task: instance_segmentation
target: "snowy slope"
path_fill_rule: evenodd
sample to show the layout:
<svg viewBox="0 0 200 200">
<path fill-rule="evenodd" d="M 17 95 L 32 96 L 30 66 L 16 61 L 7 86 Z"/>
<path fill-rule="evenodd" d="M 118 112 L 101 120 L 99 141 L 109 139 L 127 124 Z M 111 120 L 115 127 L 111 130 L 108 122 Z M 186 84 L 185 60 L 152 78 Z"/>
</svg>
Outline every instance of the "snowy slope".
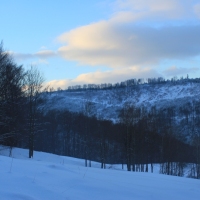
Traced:
<svg viewBox="0 0 200 200">
<path fill-rule="evenodd" d="M 57 92 L 49 93 L 45 95 L 47 100 L 43 107 L 44 109 L 49 110 L 53 109 L 62 110 L 66 109 L 75 112 L 82 112 L 85 102 L 89 101 L 93 103 L 92 107 L 92 111 L 96 116 L 100 116 L 104 118 L 111 119 L 117 119 L 119 109 L 121 109 L 125 102 L 129 102 L 137 106 L 143 106 L 148 107 L 155 106 L 155 104 L 158 108 L 162 107 L 173 106 L 180 106 L 185 103 L 190 102 L 194 100 L 200 100 L 200 83 L 191 82 L 181 83 L 175 83 L 153 84 L 145 84 L 134 86 L 130 88 L 122 88 L 107 90 L 80 91 L 71 91 L 73 92 L 65 91 L 61 91 Z"/>
<path fill-rule="evenodd" d="M 94 167 L 90 168 L 83 167 L 83 160 L 50 154 L 39 152 L 35 152 L 33 160 L 27 158 L 28 150 L 18 149 L 17 148 L 13 150 L 12 158 L 7 156 L 8 154 L 8 150 L 0 151 L 0 199 L 4 200 L 17 200 L 21 199 L 26 200 L 65 200 L 87 200 L 94 199 L 115 200 L 152 199 L 157 200 L 174 199 L 178 199 L 182 200 L 187 199 L 199 199 L 200 195 L 200 181 L 194 179 L 175 177 L 164 175 L 147 173 L 129 172 L 119 170 L 99 169 L 99 163 L 93 163 Z"/>
</svg>

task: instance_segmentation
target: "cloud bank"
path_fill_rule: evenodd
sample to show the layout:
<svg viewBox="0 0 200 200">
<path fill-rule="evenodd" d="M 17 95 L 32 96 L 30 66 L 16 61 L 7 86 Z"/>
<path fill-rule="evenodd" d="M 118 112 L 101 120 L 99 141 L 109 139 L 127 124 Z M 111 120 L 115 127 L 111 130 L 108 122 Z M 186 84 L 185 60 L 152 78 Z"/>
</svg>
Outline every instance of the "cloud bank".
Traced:
<svg viewBox="0 0 200 200">
<path fill-rule="evenodd" d="M 151 66 L 159 64 L 162 60 L 180 60 L 187 59 L 200 55 L 200 23 L 196 21 L 199 15 L 199 9 L 200 5 L 197 1 L 177 0 L 143 0 L 139 1 L 135 0 L 119 0 L 115 2 L 115 9 L 117 10 L 110 19 L 79 27 L 63 34 L 58 37 L 59 42 L 63 44 L 58 50 L 58 54 L 67 60 L 77 61 L 81 65 L 86 65 L 99 66 L 104 65 L 113 68 L 124 68 L 137 65 L 141 67 Z"/>
<path fill-rule="evenodd" d="M 200 55 L 200 25 L 196 25 L 170 26 L 157 28 L 146 26 L 135 25 L 132 23 L 128 24 L 119 24 L 113 25 L 108 22 L 98 22 L 100 23 L 93 24 L 83 27 L 78 28 L 62 35 L 59 37 L 60 41 L 66 42 L 68 44 L 61 47 L 58 52 L 63 57 L 68 60 L 74 60 L 83 65 L 105 65 L 111 67 L 129 67 L 135 65 L 157 64 L 164 59 L 185 59 L 191 57 Z"/>
<path fill-rule="evenodd" d="M 59 80 L 54 80 L 47 83 L 45 84 L 48 85 L 51 87 L 54 87 L 55 89 L 59 87 L 66 89 L 70 86 L 87 84 L 91 84 L 96 83 L 94 84 L 109 83 L 115 83 L 127 80 L 128 79 L 137 78 L 141 78 L 141 77 L 145 78 L 154 77 L 158 77 L 162 75 L 158 73 L 154 70 L 149 68 L 140 69 L 140 68 L 136 66 L 134 67 L 127 68 L 125 69 L 120 69 L 112 70 L 104 72 L 99 71 L 90 73 L 82 74 L 73 79 Z"/>
</svg>

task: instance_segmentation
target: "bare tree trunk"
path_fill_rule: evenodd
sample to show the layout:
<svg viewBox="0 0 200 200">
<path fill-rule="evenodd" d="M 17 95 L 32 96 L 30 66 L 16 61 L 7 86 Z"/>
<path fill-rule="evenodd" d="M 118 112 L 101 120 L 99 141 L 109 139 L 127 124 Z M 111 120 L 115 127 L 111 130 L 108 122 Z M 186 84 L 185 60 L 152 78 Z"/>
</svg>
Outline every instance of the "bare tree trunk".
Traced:
<svg viewBox="0 0 200 200">
<path fill-rule="evenodd" d="M 38 99 L 41 91 L 43 80 L 43 78 L 39 72 L 36 68 L 31 67 L 31 68 L 32 69 L 28 70 L 26 78 L 26 94 L 28 99 L 29 111 L 29 125 L 28 123 L 29 129 L 29 158 L 32 158 L 33 156 L 34 144 L 34 138 L 36 126 L 36 115 L 38 103 Z"/>
<path fill-rule="evenodd" d="M 153 163 L 151 163 L 151 173 L 153 173 Z"/>
<path fill-rule="evenodd" d="M 148 164 L 146 164 L 145 172 L 148 172 Z"/>
</svg>

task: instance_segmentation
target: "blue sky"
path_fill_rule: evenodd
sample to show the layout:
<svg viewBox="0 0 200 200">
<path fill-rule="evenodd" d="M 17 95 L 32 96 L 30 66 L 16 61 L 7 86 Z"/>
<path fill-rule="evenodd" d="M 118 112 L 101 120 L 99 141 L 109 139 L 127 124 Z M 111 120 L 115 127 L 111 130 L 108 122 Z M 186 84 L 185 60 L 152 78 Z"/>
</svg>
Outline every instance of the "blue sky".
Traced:
<svg viewBox="0 0 200 200">
<path fill-rule="evenodd" d="M 59 87 L 66 88 L 71 85 L 90 83 L 113 83 L 122 81 L 132 78 L 142 78 L 162 76 L 168 78 L 175 76 L 181 76 L 200 77 L 200 4 L 199 0 L 121 0 L 60 0 L 56 1 L 40 0 L 29 1 L 25 0 L 9 0 L 7 1 L 1 1 L 0 12 L 0 21 L 1 27 L 0 38 L 4 43 L 4 47 L 14 58 L 16 62 L 28 68 L 32 65 L 37 67 L 44 75 L 46 83 L 55 88 Z"/>
</svg>

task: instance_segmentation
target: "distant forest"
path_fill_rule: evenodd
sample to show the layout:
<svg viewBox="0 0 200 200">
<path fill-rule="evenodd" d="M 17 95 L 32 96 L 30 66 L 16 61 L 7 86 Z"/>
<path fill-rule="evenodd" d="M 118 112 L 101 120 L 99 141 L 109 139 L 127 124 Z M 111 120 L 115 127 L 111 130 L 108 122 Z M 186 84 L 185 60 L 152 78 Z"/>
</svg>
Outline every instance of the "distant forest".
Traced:
<svg viewBox="0 0 200 200">
<path fill-rule="evenodd" d="M 3 45 L 0 43 L 0 144 L 10 148 L 10 156 L 12 156 L 12 147 L 29 148 L 29 158 L 34 157 L 34 150 L 49 152 L 61 155 L 77 157 L 85 159 L 85 166 L 90 167 L 93 161 L 97 161 L 101 163 L 101 168 L 107 168 L 109 164 L 122 164 L 128 171 L 153 172 L 154 163 L 160 163 L 160 173 L 170 175 L 183 176 L 186 166 L 190 166 L 188 176 L 194 178 L 200 179 L 200 102 L 196 101 L 186 104 L 178 109 L 171 107 L 160 109 L 153 107 L 147 109 L 143 107 L 139 108 L 127 103 L 124 106 L 119 112 L 118 120 L 115 124 L 111 121 L 91 116 L 91 102 L 85 101 L 83 112 L 79 113 L 73 113 L 66 110 L 61 111 L 57 110 L 43 110 L 41 105 L 45 103 L 45 97 L 44 92 L 52 91 L 52 89 L 42 89 L 43 78 L 38 70 L 33 67 L 26 71 L 22 66 L 18 66 L 8 54 L 4 52 Z M 134 79 L 125 81 L 118 84 L 105 84 L 97 85 L 73 86 L 67 90 L 105 89 L 121 87 L 131 87 L 140 84 L 180 83 L 189 82 L 200 82 L 200 79 L 189 79 L 188 76 L 185 78 L 166 80 L 162 78 L 147 79 L 147 82 L 141 79 Z"/>
<path fill-rule="evenodd" d="M 112 84 L 112 83 L 94 84 L 89 84 L 70 86 L 68 87 L 68 91 L 72 91 L 77 90 L 77 91 L 90 90 L 112 89 L 117 88 L 122 88 L 135 86 L 143 84 L 165 84 L 169 83 L 180 84 L 191 82 L 196 83 L 200 83 L 200 78 L 189 78 L 188 74 L 185 78 L 183 76 L 179 78 L 177 77 L 176 76 L 170 79 L 164 79 L 163 77 L 153 78 L 149 78 L 145 79 L 141 78 L 137 79 L 131 79 L 118 83 Z M 62 90 L 61 88 L 57 88 L 58 91 Z"/>
</svg>

